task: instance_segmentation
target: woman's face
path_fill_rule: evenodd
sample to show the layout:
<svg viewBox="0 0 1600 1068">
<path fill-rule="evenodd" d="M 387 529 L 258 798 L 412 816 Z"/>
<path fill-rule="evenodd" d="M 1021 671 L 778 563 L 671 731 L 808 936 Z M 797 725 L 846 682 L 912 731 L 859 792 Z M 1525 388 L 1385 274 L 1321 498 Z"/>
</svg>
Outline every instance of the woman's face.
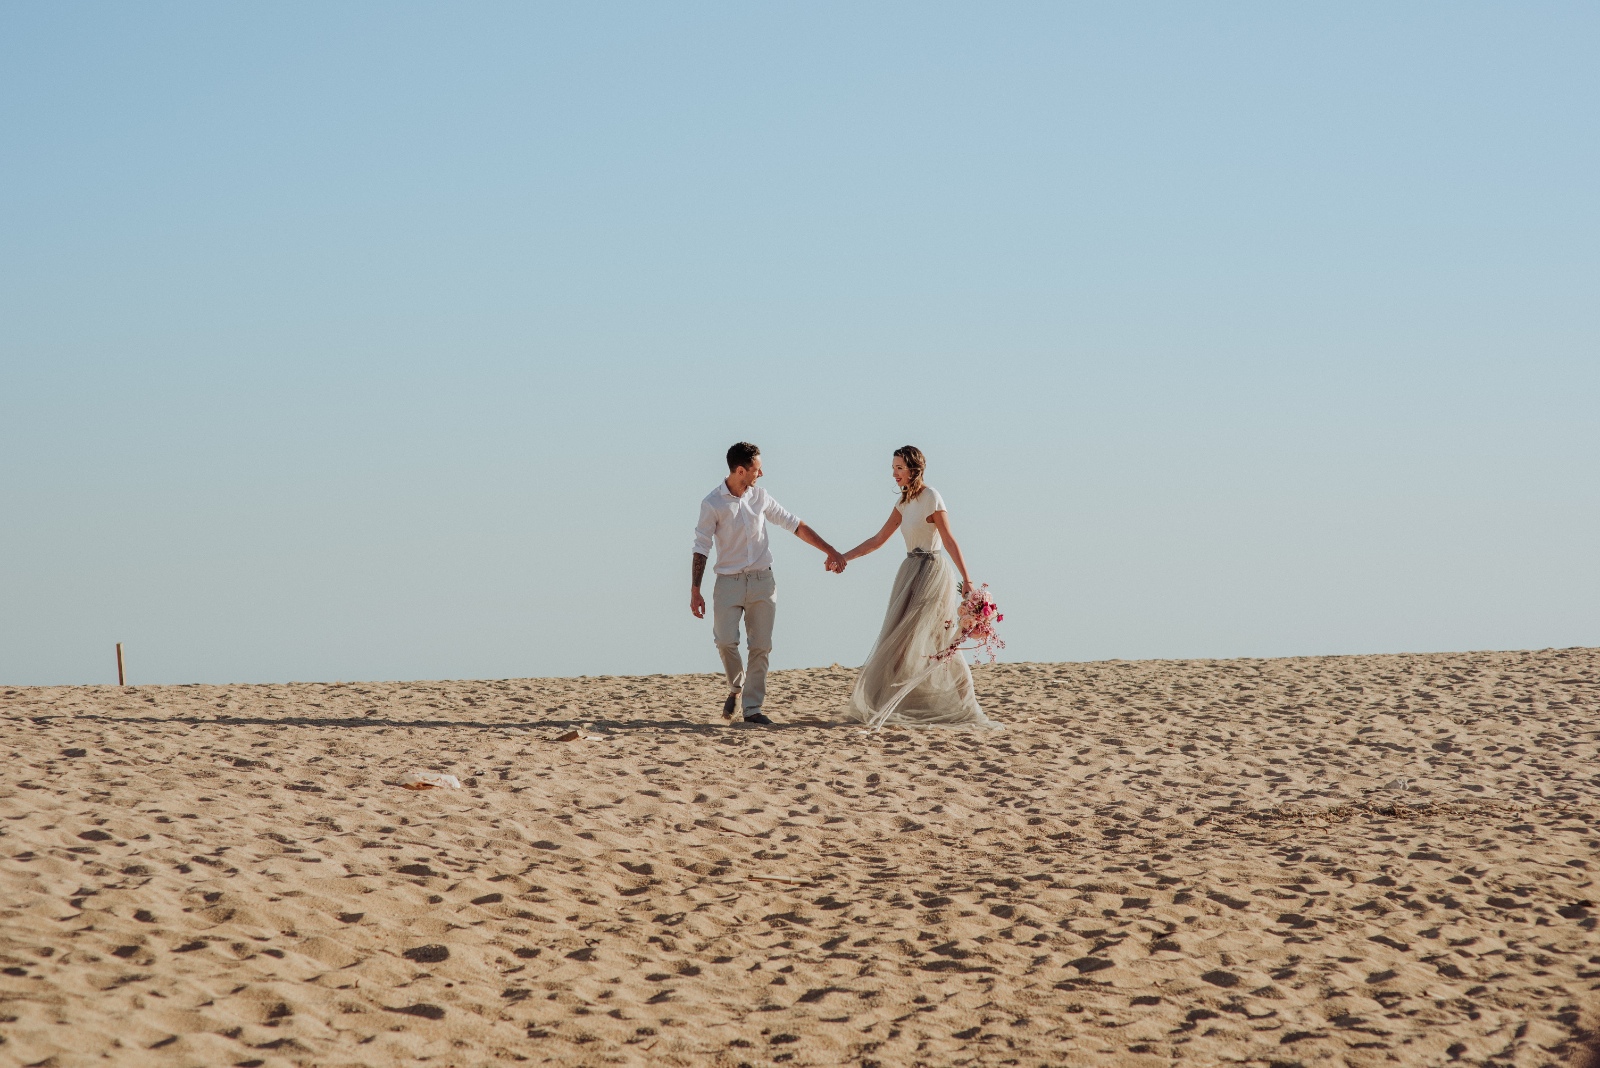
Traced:
<svg viewBox="0 0 1600 1068">
<path fill-rule="evenodd" d="M 903 458 L 897 455 L 893 458 L 892 473 L 894 480 L 899 487 L 903 489 L 908 486 L 912 479 L 911 473 Z"/>
</svg>

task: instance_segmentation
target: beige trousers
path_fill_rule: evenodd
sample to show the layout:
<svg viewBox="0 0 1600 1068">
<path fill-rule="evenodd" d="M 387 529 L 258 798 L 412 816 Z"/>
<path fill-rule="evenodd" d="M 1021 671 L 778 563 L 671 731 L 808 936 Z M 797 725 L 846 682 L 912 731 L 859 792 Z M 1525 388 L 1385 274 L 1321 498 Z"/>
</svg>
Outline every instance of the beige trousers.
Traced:
<svg viewBox="0 0 1600 1068">
<path fill-rule="evenodd" d="M 764 698 L 769 655 L 771 650 L 776 603 L 774 573 L 769 569 L 716 577 L 713 593 L 713 636 L 724 666 L 730 690 L 741 690 L 743 711 L 748 715 L 760 711 Z M 744 620 L 748 641 L 748 666 L 740 661 L 740 617 Z"/>
</svg>

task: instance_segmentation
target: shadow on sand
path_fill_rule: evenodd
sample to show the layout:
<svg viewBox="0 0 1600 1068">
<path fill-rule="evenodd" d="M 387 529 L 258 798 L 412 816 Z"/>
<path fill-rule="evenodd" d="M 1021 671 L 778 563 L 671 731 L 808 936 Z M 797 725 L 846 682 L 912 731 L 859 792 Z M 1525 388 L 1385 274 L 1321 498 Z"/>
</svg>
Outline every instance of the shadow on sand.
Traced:
<svg viewBox="0 0 1600 1068">
<path fill-rule="evenodd" d="M 576 718 L 497 722 L 476 720 L 428 719 L 406 720 L 368 716 L 334 717 L 289 716 L 281 717 L 253 716 L 184 716 L 168 717 L 115 716 L 89 714 L 32 716 L 31 721 L 41 725 L 59 719 L 86 722 L 129 724 L 172 724 L 232 726 L 289 726 L 312 727 L 461 729 L 535 731 L 583 728 L 598 732 L 651 730 L 684 733 L 716 733 L 730 730 L 753 731 L 862 727 L 860 723 L 809 719 L 763 725 L 742 723 L 693 721 L 680 719 L 626 719 Z"/>
</svg>

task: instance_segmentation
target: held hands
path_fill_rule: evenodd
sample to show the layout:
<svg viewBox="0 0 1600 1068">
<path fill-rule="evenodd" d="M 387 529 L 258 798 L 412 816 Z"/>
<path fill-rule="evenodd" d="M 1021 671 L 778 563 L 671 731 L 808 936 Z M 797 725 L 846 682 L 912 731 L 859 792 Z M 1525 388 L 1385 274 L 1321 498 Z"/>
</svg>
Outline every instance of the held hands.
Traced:
<svg viewBox="0 0 1600 1068">
<path fill-rule="evenodd" d="M 838 574 L 842 574 L 847 566 L 847 561 L 843 555 L 834 550 L 829 550 L 827 554 L 827 558 L 825 562 L 825 570 Z"/>
<path fill-rule="evenodd" d="M 705 600 L 700 589 L 696 587 L 691 589 L 690 606 L 692 614 L 697 618 L 704 618 L 705 612 Z"/>
</svg>

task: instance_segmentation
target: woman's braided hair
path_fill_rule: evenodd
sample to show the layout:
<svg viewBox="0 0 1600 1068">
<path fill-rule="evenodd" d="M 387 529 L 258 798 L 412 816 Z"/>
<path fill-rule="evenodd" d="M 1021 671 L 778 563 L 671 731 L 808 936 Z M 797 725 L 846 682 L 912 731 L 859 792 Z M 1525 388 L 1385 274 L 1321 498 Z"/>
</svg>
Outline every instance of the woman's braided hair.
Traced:
<svg viewBox="0 0 1600 1068">
<path fill-rule="evenodd" d="M 893 454 L 904 462 L 911 476 L 909 483 L 902 490 L 900 502 L 903 505 L 917 498 L 924 488 L 923 476 L 926 466 L 926 460 L 921 450 L 914 446 L 908 445 L 895 450 Z"/>
</svg>

